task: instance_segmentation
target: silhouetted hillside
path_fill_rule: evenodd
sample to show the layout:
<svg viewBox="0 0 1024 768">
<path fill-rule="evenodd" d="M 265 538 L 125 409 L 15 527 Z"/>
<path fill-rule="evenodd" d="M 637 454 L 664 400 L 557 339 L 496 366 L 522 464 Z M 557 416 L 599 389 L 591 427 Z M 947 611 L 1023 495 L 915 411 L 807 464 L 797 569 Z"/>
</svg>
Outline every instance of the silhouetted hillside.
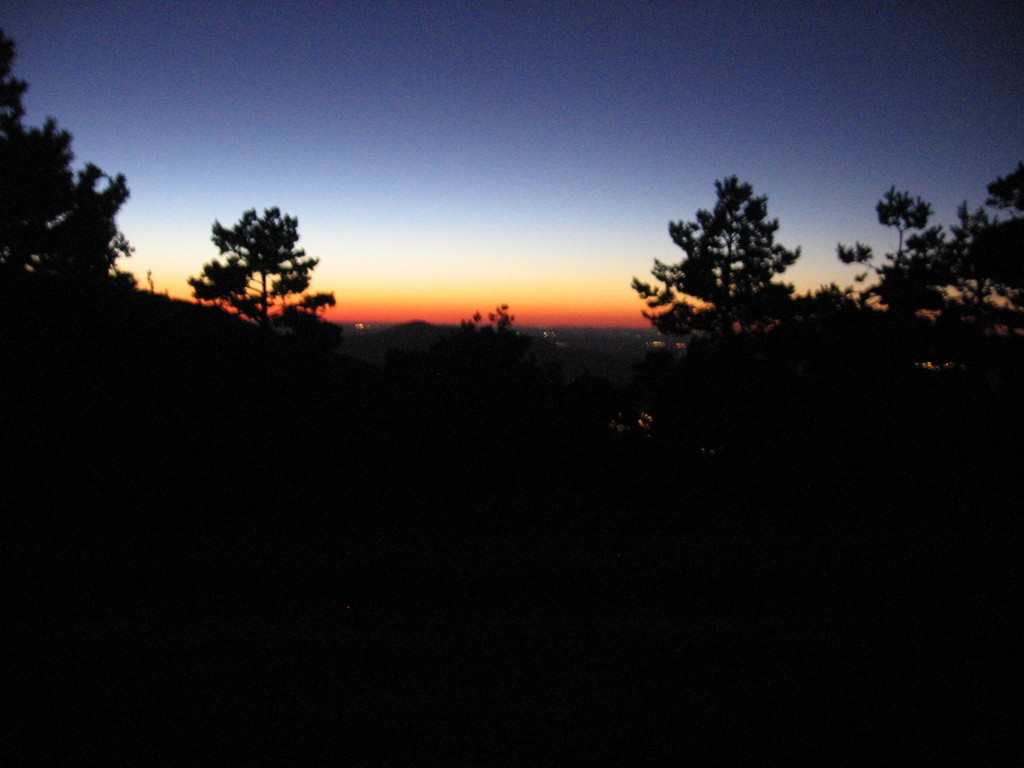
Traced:
<svg viewBox="0 0 1024 768">
<path fill-rule="evenodd" d="M 134 764 L 185 761 L 184 732 L 217 762 L 319 762 L 342 751 L 413 763 L 450 757 L 493 765 L 492 757 L 628 762 L 674 764 L 681 753 L 733 764 L 770 751 L 795 758 L 844 751 L 854 763 L 983 755 L 991 733 L 1009 732 L 1013 712 L 995 707 L 984 726 L 967 734 L 960 726 L 1006 686 L 1004 661 L 1012 657 L 1021 544 L 1015 496 L 1021 468 L 1019 340 L 941 342 L 926 325 L 900 335 L 873 316 L 693 348 L 685 358 L 651 356 L 628 388 L 589 377 L 563 383 L 545 365 L 546 343 L 488 327 L 445 329 L 414 322 L 374 337 L 375 350 L 404 348 L 375 365 L 352 356 L 321 353 L 215 310 L 141 293 L 80 291 L 59 283 L 27 282 L 16 290 L 0 285 L 3 570 L 12 617 L 5 625 L 4 654 L 16 661 L 4 684 L 20 712 L 7 723 L 7 753 L 18 764 L 74 755 L 76 764 L 107 764 L 112 750 Z M 928 723 L 884 742 L 893 724 Z M 45 741 L 34 737 L 40 723 L 54 725 Z"/>
<path fill-rule="evenodd" d="M 421 321 L 415 321 L 378 330 L 366 330 L 347 333 L 341 352 L 345 355 L 357 359 L 379 364 L 384 362 L 388 351 L 392 350 L 425 352 L 446 334 L 454 331 L 456 326 L 439 326 Z"/>
<path fill-rule="evenodd" d="M 626 386 L 632 378 L 634 365 L 642 360 L 657 335 L 649 331 L 574 328 L 554 329 L 525 328 L 518 331 L 532 337 L 530 351 L 541 364 L 554 366 L 561 370 L 566 382 L 584 375 L 607 379 L 617 386 Z M 341 353 L 352 358 L 378 364 L 383 364 L 389 350 L 425 352 L 436 342 L 457 330 L 457 326 L 433 325 L 420 320 L 378 330 L 351 330 L 346 333 Z"/>
<path fill-rule="evenodd" d="M 572 381 L 582 376 L 590 376 L 606 379 L 617 386 L 627 386 L 633 377 L 633 367 L 643 359 L 646 353 L 645 339 L 639 334 L 614 330 L 592 329 L 566 329 L 556 332 L 538 331 L 532 334 L 536 342 L 531 348 L 539 363 L 555 365 L 561 370 L 566 381 Z"/>
</svg>

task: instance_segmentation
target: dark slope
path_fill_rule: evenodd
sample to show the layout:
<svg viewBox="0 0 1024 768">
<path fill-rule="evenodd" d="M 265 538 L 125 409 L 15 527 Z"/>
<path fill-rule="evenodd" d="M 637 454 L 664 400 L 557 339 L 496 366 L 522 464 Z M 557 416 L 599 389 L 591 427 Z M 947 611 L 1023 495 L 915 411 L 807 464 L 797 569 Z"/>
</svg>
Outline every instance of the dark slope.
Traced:
<svg viewBox="0 0 1024 768">
<path fill-rule="evenodd" d="M 393 350 L 425 352 L 444 335 L 454 331 L 455 327 L 439 326 L 420 321 L 414 321 L 380 330 L 354 332 L 346 335 L 342 353 L 346 356 L 378 364 L 384 364 L 388 351 Z"/>
<path fill-rule="evenodd" d="M 634 334 L 623 331 L 592 329 L 561 329 L 548 339 L 542 330 L 529 328 L 521 331 L 531 338 L 529 352 L 540 364 L 558 369 L 566 381 L 572 381 L 582 376 L 606 379 L 618 386 L 627 386 L 632 376 L 634 365 L 643 359 L 645 350 L 643 341 L 649 334 Z M 384 364 L 388 351 L 413 352 L 426 352 L 434 344 L 459 330 L 456 326 L 435 325 L 419 321 L 415 321 L 380 330 L 361 330 L 348 333 L 341 351 L 344 356 L 376 364 Z"/>
<path fill-rule="evenodd" d="M 1012 692 L 1000 667 L 1015 654 L 1020 527 L 1013 494 L 1020 464 L 1018 398 L 1008 368 L 994 385 L 966 370 L 950 378 L 904 375 L 896 359 L 864 376 L 855 360 L 817 356 L 809 374 L 729 355 L 660 374 L 652 362 L 631 394 L 586 381 L 567 387 L 549 381 L 539 369 L 500 357 L 463 360 L 458 348 L 395 357 L 384 368 L 310 353 L 285 339 L 266 340 L 234 317 L 145 294 L 91 294 L 31 285 L 0 300 L 3 450 L 3 575 L 11 617 L 3 631 L 5 690 L 19 712 L 5 724 L 4 752 L 12 764 L 70 761 L 77 765 L 216 763 L 518 764 L 536 762 L 676 765 L 688 756 L 702 763 L 735 764 L 768 755 L 859 764 L 986 757 L 1009 730 L 1011 710 L 995 703 Z M 627 409 L 638 398 L 656 415 L 650 430 L 636 426 Z"/>
</svg>

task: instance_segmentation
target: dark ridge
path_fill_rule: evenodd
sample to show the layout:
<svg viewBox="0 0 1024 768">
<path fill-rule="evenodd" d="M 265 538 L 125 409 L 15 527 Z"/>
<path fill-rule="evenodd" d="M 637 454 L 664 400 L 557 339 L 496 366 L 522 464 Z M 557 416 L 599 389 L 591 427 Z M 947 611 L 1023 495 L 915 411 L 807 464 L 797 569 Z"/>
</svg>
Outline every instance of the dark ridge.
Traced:
<svg viewBox="0 0 1024 768">
<path fill-rule="evenodd" d="M 419 352 L 425 352 L 445 334 L 454 330 L 455 326 L 438 326 L 422 321 L 413 321 L 408 323 L 379 330 L 369 330 L 347 333 L 341 350 L 344 355 L 370 363 L 381 364 L 385 361 L 388 352 L 393 350 Z"/>
</svg>

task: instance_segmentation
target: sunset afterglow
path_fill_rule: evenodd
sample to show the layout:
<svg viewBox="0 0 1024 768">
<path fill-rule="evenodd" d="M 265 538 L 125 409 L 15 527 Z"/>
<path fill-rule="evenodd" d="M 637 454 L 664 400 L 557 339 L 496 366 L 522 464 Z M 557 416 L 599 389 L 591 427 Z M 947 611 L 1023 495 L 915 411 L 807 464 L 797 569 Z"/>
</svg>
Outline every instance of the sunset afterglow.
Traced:
<svg viewBox="0 0 1024 768">
<path fill-rule="evenodd" d="M 160 293 L 190 299 L 187 279 L 218 255 L 209 238 L 214 219 L 229 225 L 248 209 L 276 206 L 299 219 L 300 245 L 319 260 L 313 289 L 335 292 L 337 320 L 453 322 L 504 301 L 524 324 L 645 325 L 631 279 L 646 276 L 654 260 L 677 261 L 682 255 L 667 237 L 667 224 L 713 204 L 713 181 L 734 173 L 769 198 L 769 213 L 780 220 L 779 241 L 804 255 L 783 277 L 803 292 L 832 281 L 848 286 L 856 273 L 835 259 L 835 244 L 860 240 L 882 251 L 893 248 L 892 234 L 879 227 L 873 205 L 893 183 L 932 202 L 937 223 L 949 224 L 960 201 L 982 204 L 987 183 L 1020 160 L 1024 90 L 1015 25 L 982 8 L 854 5 L 840 16 L 826 5 L 795 3 L 760 10 L 742 3 L 524 5 L 520 4 L 340 5 L 309 3 L 194 4 L 179 9 L 71 2 L 58 14 L 30 2 L 5 10 L 4 29 L 17 43 L 16 73 L 29 82 L 26 121 L 40 125 L 49 114 L 73 134 L 76 158 L 126 176 L 132 195 L 117 219 L 136 252 L 123 266 Z"/>
</svg>

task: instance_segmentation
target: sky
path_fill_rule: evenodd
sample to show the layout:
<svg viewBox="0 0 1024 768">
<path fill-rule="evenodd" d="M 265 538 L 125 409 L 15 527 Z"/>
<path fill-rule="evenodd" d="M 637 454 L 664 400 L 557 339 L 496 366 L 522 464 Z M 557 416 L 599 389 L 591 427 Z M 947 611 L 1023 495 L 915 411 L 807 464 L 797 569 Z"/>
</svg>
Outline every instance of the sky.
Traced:
<svg viewBox="0 0 1024 768">
<path fill-rule="evenodd" d="M 230 227 L 248 209 L 276 206 L 299 219 L 300 246 L 319 259 L 312 289 L 335 292 L 337 321 L 453 323 L 504 302 L 525 325 L 646 326 L 631 278 L 647 279 L 654 259 L 677 263 L 684 255 L 668 238 L 668 221 L 693 219 L 697 209 L 714 207 L 714 181 L 734 174 L 768 198 L 769 213 L 781 222 L 776 241 L 803 254 L 783 278 L 802 292 L 824 283 L 853 284 L 854 270 L 836 261 L 835 245 L 860 240 L 883 252 L 895 248 L 895 235 L 878 224 L 874 205 L 892 184 L 932 203 L 935 223 L 950 224 L 961 201 L 982 205 L 988 184 L 1024 160 L 1024 10 L 1022 2 L 771 2 L 556 2 L 260 2 L 137 2 L 6 0 L 0 26 L 17 44 L 13 75 L 28 82 L 26 123 L 38 125 L 49 115 L 73 135 L 76 159 L 125 176 L 132 194 L 117 219 L 136 252 L 121 266 L 176 298 L 192 297 L 186 280 L 219 254 L 209 237 L 214 220 Z"/>
</svg>

